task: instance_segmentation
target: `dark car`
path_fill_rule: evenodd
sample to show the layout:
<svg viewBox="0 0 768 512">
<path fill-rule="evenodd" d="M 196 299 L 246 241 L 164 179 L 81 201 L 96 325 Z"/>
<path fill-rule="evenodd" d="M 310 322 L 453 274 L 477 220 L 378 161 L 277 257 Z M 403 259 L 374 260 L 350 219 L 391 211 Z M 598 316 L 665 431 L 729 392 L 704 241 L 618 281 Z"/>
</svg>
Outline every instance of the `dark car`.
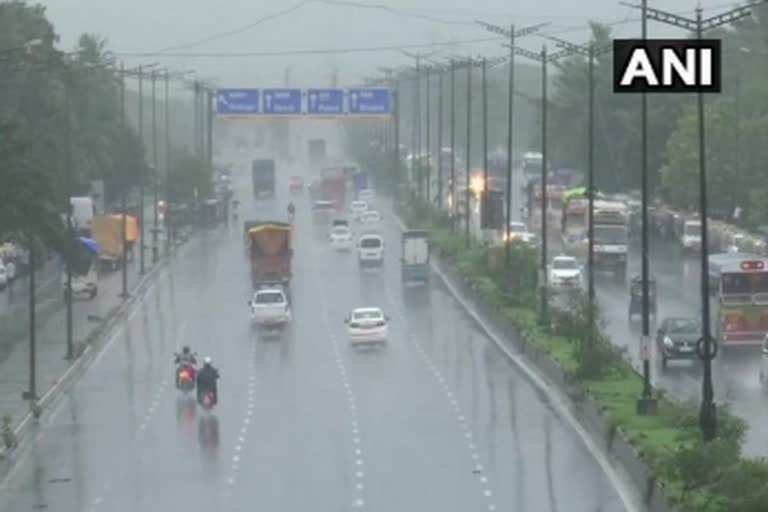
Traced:
<svg viewBox="0 0 768 512">
<path fill-rule="evenodd" d="M 662 368 L 666 368 L 669 360 L 689 360 L 698 359 L 698 354 L 696 349 L 698 340 L 701 338 L 702 331 L 700 321 L 692 318 L 668 317 L 663 320 L 657 332 L 656 341 L 661 357 Z"/>
</svg>

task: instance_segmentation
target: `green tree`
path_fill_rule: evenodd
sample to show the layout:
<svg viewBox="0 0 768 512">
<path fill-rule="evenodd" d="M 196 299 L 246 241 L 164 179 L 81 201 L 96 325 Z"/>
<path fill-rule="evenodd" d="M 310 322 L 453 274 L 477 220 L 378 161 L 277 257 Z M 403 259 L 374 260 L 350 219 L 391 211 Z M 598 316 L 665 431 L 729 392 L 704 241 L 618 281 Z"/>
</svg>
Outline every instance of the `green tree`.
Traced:
<svg viewBox="0 0 768 512">
<path fill-rule="evenodd" d="M 212 170 L 208 162 L 191 153 L 183 151 L 177 154 L 172 162 L 167 184 L 169 200 L 173 202 L 185 202 L 194 199 L 196 192 L 198 198 L 207 198 L 213 193 Z"/>
</svg>

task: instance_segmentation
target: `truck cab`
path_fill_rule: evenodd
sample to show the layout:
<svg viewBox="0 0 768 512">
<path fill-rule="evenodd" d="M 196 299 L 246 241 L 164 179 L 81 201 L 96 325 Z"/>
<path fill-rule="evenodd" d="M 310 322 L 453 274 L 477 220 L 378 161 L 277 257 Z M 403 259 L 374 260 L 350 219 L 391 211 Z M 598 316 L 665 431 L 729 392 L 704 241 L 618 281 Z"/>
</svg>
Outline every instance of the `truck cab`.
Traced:
<svg viewBox="0 0 768 512">
<path fill-rule="evenodd" d="M 687 220 L 683 223 L 680 241 L 683 251 L 697 251 L 701 249 L 702 239 L 702 226 L 700 220 Z"/>
<path fill-rule="evenodd" d="M 428 231 L 422 230 L 409 230 L 402 233 L 402 237 L 401 274 L 402 283 L 409 284 L 425 284 L 429 282 L 430 273 L 429 252 L 429 235 Z"/>
</svg>

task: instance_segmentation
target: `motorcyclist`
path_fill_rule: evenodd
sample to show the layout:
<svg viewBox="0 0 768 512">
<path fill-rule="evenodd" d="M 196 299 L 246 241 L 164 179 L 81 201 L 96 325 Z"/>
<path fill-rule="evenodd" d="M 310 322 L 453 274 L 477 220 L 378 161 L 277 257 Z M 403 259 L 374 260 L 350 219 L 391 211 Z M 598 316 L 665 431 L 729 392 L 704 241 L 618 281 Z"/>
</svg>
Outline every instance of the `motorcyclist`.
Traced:
<svg viewBox="0 0 768 512">
<path fill-rule="evenodd" d="M 196 367 L 198 364 L 194 353 L 192 353 L 189 346 L 183 346 L 181 354 L 176 354 L 175 361 L 176 365 L 188 364 Z"/>
<path fill-rule="evenodd" d="M 213 401 L 212 405 L 216 405 L 218 401 L 217 380 L 220 378 L 218 370 L 212 366 L 212 362 L 210 357 L 205 357 L 203 366 L 197 374 L 197 386 L 198 402 L 202 402 L 202 398 L 204 393 L 211 391 L 213 392 Z"/>
</svg>

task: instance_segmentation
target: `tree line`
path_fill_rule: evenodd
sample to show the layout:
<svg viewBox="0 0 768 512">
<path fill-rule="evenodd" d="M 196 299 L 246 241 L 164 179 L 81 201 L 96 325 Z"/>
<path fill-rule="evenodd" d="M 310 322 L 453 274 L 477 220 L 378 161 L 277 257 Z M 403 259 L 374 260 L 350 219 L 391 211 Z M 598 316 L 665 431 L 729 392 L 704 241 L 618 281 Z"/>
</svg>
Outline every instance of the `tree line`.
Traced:
<svg viewBox="0 0 768 512">
<path fill-rule="evenodd" d="M 0 184 L 0 240 L 11 238 L 45 246 L 66 255 L 71 249 L 72 242 L 61 215 L 69 210 L 68 189 L 75 195 L 87 194 L 91 180 L 103 180 L 105 190 L 105 202 L 114 204 L 124 189 L 133 189 L 143 176 L 145 185 L 151 183 L 144 145 L 136 129 L 137 95 L 127 90 L 123 96 L 115 71 L 120 65 L 102 37 L 83 33 L 73 51 L 63 51 L 57 48 L 59 38 L 43 6 L 13 0 L 0 2 Z M 176 135 L 172 139 L 168 180 L 172 186 L 169 195 L 172 200 L 181 201 L 190 199 L 195 188 L 203 194 L 210 190 L 211 168 Z M 175 100 L 170 126 L 171 134 L 189 132 L 191 114 L 182 101 Z M 150 141 L 149 117 L 145 114 L 144 141 Z M 158 116 L 162 120 L 163 106 L 161 100 L 158 104 Z M 158 132 L 162 140 L 164 125 L 159 121 Z M 145 113 L 150 104 L 144 99 Z"/>
</svg>

